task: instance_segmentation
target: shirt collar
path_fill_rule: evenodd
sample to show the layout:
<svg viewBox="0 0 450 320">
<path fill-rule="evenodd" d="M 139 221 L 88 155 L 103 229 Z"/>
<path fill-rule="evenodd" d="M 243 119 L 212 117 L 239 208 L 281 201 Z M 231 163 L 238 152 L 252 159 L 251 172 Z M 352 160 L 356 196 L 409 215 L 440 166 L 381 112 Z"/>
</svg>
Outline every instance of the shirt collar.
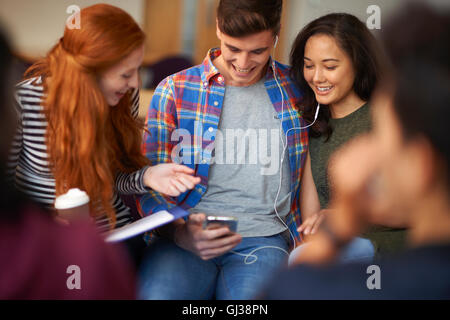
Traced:
<svg viewBox="0 0 450 320">
<path fill-rule="evenodd" d="M 218 70 L 214 65 L 212 61 L 222 54 L 220 48 L 214 48 L 209 50 L 207 55 L 203 62 L 203 65 L 204 71 L 202 74 L 202 82 L 207 83 L 209 84 L 211 79 L 216 76 L 220 74 Z"/>
</svg>

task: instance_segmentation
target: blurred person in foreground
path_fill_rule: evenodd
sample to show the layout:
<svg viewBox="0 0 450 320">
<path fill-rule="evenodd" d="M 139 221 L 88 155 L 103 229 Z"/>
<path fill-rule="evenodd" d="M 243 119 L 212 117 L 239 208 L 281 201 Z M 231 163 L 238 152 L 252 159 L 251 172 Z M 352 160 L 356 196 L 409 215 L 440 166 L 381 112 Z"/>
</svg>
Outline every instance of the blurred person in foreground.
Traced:
<svg viewBox="0 0 450 320">
<path fill-rule="evenodd" d="M 133 299 L 135 295 L 134 273 L 125 251 L 121 247 L 107 245 L 98 234 L 95 227 L 88 221 L 74 224 L 70 226 L 64 226 L 54 221 L 49 213 L 39 205 L 33 203 L 15 189 L 6 176 L 6 162 L 17 122 L 17 118 L 13 107 L 13 80 L 11 74 L 12 57 L 10 48 L 4 36 L 0 34 L 0 71 L 2 75 L 0 79 L 0 126 L 1 130 L 0 139 L 0 300 L 9 299 Z M 80 278 L 76 280 L 77 270 L 69 267 L 78 267 Z M 75 289 L 79 283 L 81 289 Z"/>
<path fill-rule="evenodd" d="M 294 78 L 304 96 L 298 107 L 303 116 L 314 124 L 309 131 L 309 144 L 305 167 L 301 180 L 300 201 L 300 209 L 302 217 L 302 225 L 297 230 L 303 234 L 304 242 L 290 253 L 290 261 L 295 261 L 307 246 L 309 237 L 317 231 L 325 216 L 333 214 L 333 207 L 329 206 L 330 195 L 333 191 L 333 186 L 329 180 L 330 159 L 335 151 L 352 139 L 371 130 L 372 122 L 371 112 L 372 104 L 370 100 L 381 73 L 381 57 L 379 45 L 365 24 L 353 15 L 344 13 L 331 13 L 310 22 L 298 35 L 293 45 L 290 58 Z M 368 263 L 375 257 L 381 257 L 386 254 L 393 254 L 404 249 L 405 245 L 406 232 L 401 225 L 394 225 L 389 219 L 385 221 L 376 221 L 341 250 L 338 259 L 342 263 L 359 261 Z M 318 114 L 317 120 L 313 121 Z"/>
<path fill-rule="evenodd" d="M 267 299 L 450 299 L 450 142 L 450 128 L 447 123 L 450 116 L 448 105 L 450 98 L 450 66 L 449 59 L 450 15 L 448 11 L 439 13 L 426 6 L 414 4 L 398 13 L 382 32 L 382 39 L 391 62 L 388 66 L 388 74 L 380 82 L 373 99 L 377 112 L 373 112 L 374 126 L 372 132 L 353 141 L 334 156 L 334 164 L 330 173 L 336 188 L 332 198 L 337 212 L 329 217 L 302 256 L 301 265 L 275 277 L 261 296 Z M 411 231 L 408 237 L 409 250 L 398 256 L 376 260 L 372 263 L 379 267 L 378 272 L 367 264 L 358 263 L 339 265 L 332 263 L 338 251 L 372 220 L 387 218 L 409 226 Z"/>
</svg>

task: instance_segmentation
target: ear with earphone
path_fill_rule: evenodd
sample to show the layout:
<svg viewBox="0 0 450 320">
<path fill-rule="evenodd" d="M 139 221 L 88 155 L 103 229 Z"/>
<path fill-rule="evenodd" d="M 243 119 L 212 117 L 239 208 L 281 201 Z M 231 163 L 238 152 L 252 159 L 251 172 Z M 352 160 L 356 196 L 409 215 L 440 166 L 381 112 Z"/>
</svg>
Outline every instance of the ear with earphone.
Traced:
<svg viewBox="0 0 450 320">
<path fill-rule="evenodd" d="M 272 61 L 272 66 L 274 77 L 277 82 L 278 87 L 279 85 L 277 79 L 277 77 L 275 71 L 275 62 L 273 58 Z M 276 49 L 279 39 L 279 36 L 277 35 L 276 34 L 275 39 L 274 45 L 273 49 Z M 281 87 L 280 90 L 281 92 Z"/>
</svg>

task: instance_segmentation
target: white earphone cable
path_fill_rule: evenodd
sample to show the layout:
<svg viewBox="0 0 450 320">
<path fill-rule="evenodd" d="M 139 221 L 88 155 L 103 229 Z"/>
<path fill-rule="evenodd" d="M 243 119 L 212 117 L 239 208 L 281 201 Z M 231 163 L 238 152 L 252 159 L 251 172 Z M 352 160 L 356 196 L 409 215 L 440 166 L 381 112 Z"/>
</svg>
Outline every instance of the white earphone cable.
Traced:
<svg viewBox="0 0 450 320">
<path fill-rule="evenodd" d="M 281 111 L 280 134 L 280 138 L 282 143 L 283 149 L 280 161 L 280 174 L 279 185 L 278 189 L 274 203 L 274 210 L 278 218 L 286 229 L 288 230 L 294 244 L 294 248 L 296 247 L 296 243 L 295 238 L 291 231 L 285 222 L 280 216 L 277 209 L 277 204 L 279 196 L 281 191 L 282 183 L 282 176 L 284 159 L 285 155 L 288 145 L 287 141 L 288 139 L 288 133 L 292 130 L 300 130 L 305 129 L 312 126 L 317 120 L 320 108 L 320 104 L 318 104 L 314 120 L 311 124 L 303 127 L 299 127 L 291 128 L 283 135 L 283 127 L 282 127 L 284 119 L 284 96 L 283 91 L 276 75 L 275 63 L 272 59 L 272 67 L 274 78 L 279 89 L 281 96 Z M 231 253 L 245 257 L 244 262 L 246 264 L 252 264 L 256 262 L 258 258 L 254 253 L 259 250 L 266 248 L 271 248 L 280 250 L 289 255 L 287 251 L 282 248 L 274 246 L 263 246 L 253 250 L 248 254 L 244 254 L 233 251 L 230 251 Z M 254 260 L 248 261 L 249 258 L 253 258 Z M 285 140 L 283 140 L 283 136 L 285 136 Z"/>
<path fill-rule="evenodd" d="M 280 138 L 282 142 L 283 148 L 282 155 L 280 161 L 280 174 L 279 185 L 277 193 L 274 204 L 274 209 L 277 216 L 284 226 L 288 229 L 294 244 L 294 249 L 296 246 L 296 242 L 294 236 L 289 228 L 280 216 L 278 212 L 277 207 L 278 198 L 280 194 L 282 185 L 282 176 L 284 160 L 285 155 L 288 145 L 288 133 L 292 130 L 300 130 L 308 128 L 312 126 L 316 121 L 318 117 L 320 108 L 320 104 L 318 104 L 315 115 L 314 121 L 310 124 L 306 126 L 302 127 L 296 127 L 288 129 L 284 135 L 282 126 L 284 119 L 284 95 L 280 84 L 276 75 L 275 63 L 276 62 L 272 61 L 272 66 L 274 78 L 276 82 L 280 92 L 282 99 L 281 111 L 280 134 Z M 283 136 L 285 136 L 285 141 L 283 140 Z"/>
</svg>

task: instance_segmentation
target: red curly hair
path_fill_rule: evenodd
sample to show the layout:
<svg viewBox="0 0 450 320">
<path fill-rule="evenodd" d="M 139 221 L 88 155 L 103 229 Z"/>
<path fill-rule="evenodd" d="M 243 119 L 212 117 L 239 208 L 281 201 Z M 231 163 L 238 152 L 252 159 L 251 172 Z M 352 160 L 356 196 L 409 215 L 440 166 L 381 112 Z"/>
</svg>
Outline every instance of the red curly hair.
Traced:
<svg viewBox="0 0 450 320">
<path fill-rule="evenodd" d="M 46 139 L 50 163 L 56 184 L 56 196 L 63 194 L 71 188 L 79 188 L 86 191 L 91 199 L 91 215 L 96 216 L 107 215 L 112 228 L 115 224 L 116 220 L 112 202 L 115 178 L 118 172 L 134 172 L 149 163 L 140 151 L 143 124 L 134 119 L 131 113 L 131 95 L 129 91 L 113 109 L 108 105 L 98 85 L 98 78 L 101 73 L 116 64 L 143 45 L 145 38 L 144 33 L 129 14 L 113 5 L 98 4 L 80 10 L 81 29 L 65 28 L 64 36 L 51 50 L 46 57 L 32 66 L 25 74 L 25 79 L 42 76 L 46 95 L 44 108 L 48 123 Z"/>
</svg>

